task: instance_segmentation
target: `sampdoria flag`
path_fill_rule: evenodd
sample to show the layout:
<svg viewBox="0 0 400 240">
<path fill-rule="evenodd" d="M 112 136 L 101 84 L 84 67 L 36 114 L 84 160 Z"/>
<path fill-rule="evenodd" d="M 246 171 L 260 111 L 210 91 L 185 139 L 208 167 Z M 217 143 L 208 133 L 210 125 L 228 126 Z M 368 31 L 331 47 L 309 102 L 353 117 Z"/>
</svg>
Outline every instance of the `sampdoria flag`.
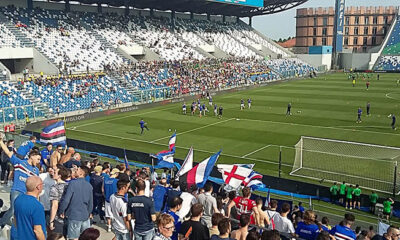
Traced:
<svg viewBox="0 0 400 240">
<path fill-rule="evenodd" d="M 198 187 L 203 187 L 212 171 L 212 170 L 220 155 L 221 151 L 219 151 L 219 152 L 215 154 L 204 160 L 197 165 L 186 173 L 180 176 L 179 181 L 181 183 L 181 187 L 183 185 L 187 188 L 185 189 L 190 189 L 191 186 L 197 184 Z"/>
<path fill-rule="evenodd" d="M 266 198 L 264 207 L 265 206 L 267 208 L 269 208 L 270 200 L 270 188 L 268 188 L 268 192 Z"/>
<path fill-rule="evenodd" d="M 41 144 L 46 145 L 47 143 L 51 143 L 54 145 L 58 145 L 65 146 L 66 144 L 66 133 L 64 123 L 64 121 L 59 121 L 42 129 L 42 133 L 40 135 L 40 140 Z"/>
<path fill-rule="evenodd" d="M 189 171 L 189 170 L 193 168 L 193 147 L 191 147 L 185 159 L 183 164 L 179 170 L 176 175 L 176 179 L 177 179 L 182 175 L 183 175 Z"/>
<path fill-rule="evenodd" d="M 251 174 L 253 170 L 249 168 L 238 165 L 218 164 L 217 167 L 219 172 L 223 173 L 222 174 L 223 179 L 225 183 L 226 184 L 236 189 L 240 186 L 247 177 Z"/>
<path fill-rule="evenodd" d="M 124 148 L 124 162 L 126 169 L 129 169 L 129 164 L 126 153 L 126 151 Z"/>
<path fill-rule="evenodd" d="M 168 168 L 172 168 L 175 166 L 174 163 L 175 146 L 176 138 L 176 133 L 175 133 L 170 137 L 169 144 L 169 148 L 168 150 L 164 150 L 152 156 L 159 160 L 158 165 L 158 166 Z"/>
<path fill-rule="evenodd" d="M 243 181 L 244 186 L 250 187 L 252 190 L 256 190 L 257 188 L 261 188 L 266 186 L 262 183 L 262 175 L 254 171 L 252 171 L 248 177 Z"/>
</svg>

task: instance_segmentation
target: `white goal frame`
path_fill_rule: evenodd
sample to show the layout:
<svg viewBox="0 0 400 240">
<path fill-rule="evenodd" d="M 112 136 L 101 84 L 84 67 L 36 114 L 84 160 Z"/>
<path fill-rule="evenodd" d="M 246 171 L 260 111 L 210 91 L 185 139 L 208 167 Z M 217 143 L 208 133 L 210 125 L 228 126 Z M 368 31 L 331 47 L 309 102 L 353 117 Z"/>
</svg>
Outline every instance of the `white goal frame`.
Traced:
<svg viewBox="0 0 400 240">
<path fill-rule="evenodd" d="M 400 193 L 400 177 L 397 176 L 398 172 L 397 170 L 398 162 L 397 160 L 400 160 L 400 148 L 396 147 L 379 145 L 366 143 L 347 141 L 332 139 L 312 137 L 305 136 L 301 136 L 300 140 L 295 146 L 295 158 L 292 170 L 289 174 L 293 176 L 315 180 L 322 182 L 341 182 L 340 177 L 354 177 L 355 179 L 372 180 L 379 183 L 391 185 L 393 187 L 393 191 L 390 191 L 363 185 L 360 183 L 354 182 L 350 182 L 346 181 L 346 183 L 351 184 L 359 184 L 362 188 L 376 191 L 384 193 L 392 194 L 396 193 L 398 196 Z M 304 151 L 312 153 L 325 154 L 335 156 L 356 158 L 372 160 L 378 162 L 385 162 L 389 164 L 393 164 L 394 169 L 392 174 L 393 177 L 391 182 L 379 179 L 374 179 L 369 176 L 362 177 L 338 172 L 336 171 L 329 171 L 318 169 L 309 168 L 305 167 L 303 163 Z M 306 139 L 321 141 L 336 143 L 355 145 L 366 147 L 377 148 L 398 151 L 398 155 L 395 155 L 387 160 L 354 155 L 350 155 L 334 153 L 327 151 L 325 152 L 316 150 L 304 149 L 304 140 L 308 140 Z M 337 180 L 326 178 L 315 177 L 299 173 L 302 169 L 320 172 L 333 175 L 337 175 Z"/>
</svg>

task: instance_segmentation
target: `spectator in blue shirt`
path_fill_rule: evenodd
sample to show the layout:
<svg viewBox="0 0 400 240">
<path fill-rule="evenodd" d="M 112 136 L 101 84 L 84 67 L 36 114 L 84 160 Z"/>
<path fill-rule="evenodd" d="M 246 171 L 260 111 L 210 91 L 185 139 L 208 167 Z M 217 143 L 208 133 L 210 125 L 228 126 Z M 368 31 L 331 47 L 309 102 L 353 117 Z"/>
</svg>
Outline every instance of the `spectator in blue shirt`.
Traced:
<svg viewBox="0 0 400 240">
<path fill-rule="evenodd" d="M 17 150 L 17 155 L 20 159 L 24 159 L 33 147 L 36 142 L 36 138 L 35 136 L 31 136 L 28 141 L 25 142 L 21 144 Z"/>
<path fill-rule="evenodd" d="M 168 190 L 167 186 L 166 188 L 167 182 L 168 181 L 164 178 L 162 178 L 159 183 L 154 187 L 153 194 L 153 199 L 155 206 L 155 210 L 156 212 L 160 212 L 164 209 L 165 205 L 165 197 Z"/>
<path fill-rule="evenodd" d="M 39 176 L 31 176 L 26 180 L 26 184 L 27 194 L 21 194 L 15 201 L 15 216 L 16 230 L 18 239 L 31 240 L 46 240 L 46 223 L 43 205 L 37 200 L 40 194 L 43 189 L 43 183 Z"/>
<path fill-rule="evenodd" d="M 26 193 L 26 188 L 25 183 L 27 178 L 31 176 L 39 176 L 39 170 L 36 166 L 39 164 L 41 157 L 40 153 L 36 151 L 31 151 L 28 156 L 28 160 L 22 160 L 16 157 L 14 153 L 10 151 L 3 141 L 2 136 L 0 136 L 0 145 L 5 154 L 10 158 L 10 162 L 14 167 L 14 182 L 10 192 L 10 208 L 3 216 L 0 220 L 0 225 L 7 224 L 11 226 L 12 225 L 11 218 L 14 213 L 14 202 L 17 197 L 22 194 Z"/>
<path fill-rule="evenodd" d="M 338 240 L 346 239 L 349 240 L 354 240 L 356 239 L 356 235 L 352 229 L 351 228 L 351 227 L 355 220 L 355 216 L 353 214 L 347 213 L 345 215 L 345 219 L 339 224 L 332 228 L 332 229 L 330 232 L 330 234 L 336 238 Z"/>
<path fill-rule="evenodd" d="M 90 227 L 90 220 L 89 218 L 93 209 L 93 189 L 89 182 L 85 181 L 85 176 L 88 174 L 89 170 L 86 166 L 80 166 L 76 172 L 76 179 L 71 181 L 65 191 L 64 195 L 61 200 L 59 208 L 60 218 L 68 218 L 67 231 L 67 237 L 70 239 L 78 239 L 80 234 L 86 229 Z"/>
<path fill-rule="evenodd" d="M 117 188 L 117 184 L 119 180 L 117 178 L 120 171 L 116 168 L 114 168 L 111 172 L 109 177 L 105 177 L 104 180 L 103 186 L 103 190 L 105 198 L 105 216 L 107 219 L 107 227 L 108 227 L 107 231 L 110 232 L 111 230 L 111 221 L 112 215 L 110 203 L 110 199 L 111 195 L 116 193 L 118 189 Z"/>
<path fill-rule="evenodd" d="M 174 220 L 174 224 L 175 228 L 173 233 L 171 237 L 171 240 L 178 240 L 178 234 L 180 231 L 181 223 L 177 214 L 177 212 L 181 209 L 183 200 L 182 199 L 181 197 L 177 196 L 173 198 L 170 208 L 166 213 L 172 216 Z"/>
<path fill-rule="evenodd" d="M 52 147 L 53 149 L 53 147 L 52 143 L 47 143 L 46 148 L 44 148 L 41 152 L 41 158 L 40 165 L 43 170 L 46 171 L 50 164 L 50 157 L 53 152 Z"/>
<path fill-rule="evenodd" d="M 307 240 L 315 240 L 320 231 L 319 227 L 315 223 L 316 218 L 315 213 L 311 210 L 306 210 L 304 214 L 303 221 L 298 223 L 295 233 L 301 238 Z"/>
</svg>

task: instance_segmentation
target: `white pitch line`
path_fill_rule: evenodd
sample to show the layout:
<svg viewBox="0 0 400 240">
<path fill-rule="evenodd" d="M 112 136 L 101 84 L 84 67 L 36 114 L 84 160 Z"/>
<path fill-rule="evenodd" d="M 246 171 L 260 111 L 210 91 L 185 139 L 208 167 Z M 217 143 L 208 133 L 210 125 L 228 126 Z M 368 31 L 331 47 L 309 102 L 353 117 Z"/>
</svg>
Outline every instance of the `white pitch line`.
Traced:
<svg viewBox="0 0 400 240">
<path fill-rule="evenodd" d="M 134 141 L 151 144 L 162 146 L 168 146 L 168 144 L 162 144 L 154 142 L 132 138 L 129 138 L 123 137 L 107 134 L 82 130 L 76 130 L 71 129 L 70 131 L 80 132 L 85 133 L 97 135 L 107 137 L 115 138 L 125 140 L 129 140 Z M 259 162 L 277 165 L 280 163 L 276 162 L 252 158 L 238 156 L 229 154 L 221 153 L 221 156 L 225 156 L 230 157 L 244 159 Z M 195 151 L 213 154 L 215 154 L 215 152 L 199 149 L 194 149 Z M 176 147 L 176 148 L 188 150 L 191 149 L 187 147 L 177 146 Z M 282 163 L 282 166 L 292 167 L 293 165 L 292 164 L 288 164 Z"/>
<path fill-rule="evenodd" d="M 272 145 L 267 145 L 265 146 L 260 148 L 256 150 L 242 156 L 243 158 L 253 154 L 262 150 L 266 148 L 271 146 Z"/>
<path fill-rule="evenodd" d="M 234 119 L 236 118 L 231 118 L 229 119 L 228 119 L 214 123 L 210 124 L 200 127 L 196 128 L 186 131 L 176 134 L 177 136 L 180 135 L 195 131 L 205 128 L 215 125 L 229 121 L 233 120 Z M 167 137 L 164 137 L 154 140 L 149 143 L 152 143 L 157 142 L 157 141 L 165 139 L 170 138 L 170 136 L 165 136 Z"/>
<path fill-rule="evenodd" d="M 121 117 L 114 118 L 108 119 L 103 120 L 89 123 L 79 125 L 74 128 L 78 128 L 82 127 L 96 124 L 106 122 L 122 119 L 136 116 L 145 115 L 151 113 L 167 110 L 166 109 L 176 108 L 176 106 L 172 106 L 174 107 L 164 108 L 160 109 L 146 112 L 133 114 Z M 138 111 L 140 111 L 139 109 Z"/>
<path fill-rule="evenodd" d="M 386 96 L 386 97 L 390 99 L 396 100 L 400 100 L 397 98 L 389 96 L 389 95 L 397 92 L 391 92 L 384 95 Z"/>
<path fill-rule="evenodd" d="M 372 131 L 363 130 L 351 129 L 342 128 L 336 127 L 322 126 L 303 124 L 294 123 L 280 122 L 272 121 L 268 120 L 252 119 L 246 119 L 240 118 L 240 120 L 249 121 L 261 122 L 279 124 L 288 125 L 299 126 L 315 128 L 329 129 L 338 130 L 357 132 L 361 132 L 378 134 L 389 135 L 400 136 L 400 134 L 388 133 Z"/>
</svg>

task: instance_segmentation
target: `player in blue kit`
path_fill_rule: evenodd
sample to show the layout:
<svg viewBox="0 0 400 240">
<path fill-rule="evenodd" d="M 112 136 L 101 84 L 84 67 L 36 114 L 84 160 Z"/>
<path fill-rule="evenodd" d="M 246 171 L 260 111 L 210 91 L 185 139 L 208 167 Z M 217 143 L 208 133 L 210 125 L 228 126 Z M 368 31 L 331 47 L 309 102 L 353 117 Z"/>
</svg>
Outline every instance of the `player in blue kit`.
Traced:
<svg viewBox="0 0 400 240">
<path fill-rule="evenodd" d="M 357 111 L 357 119 L 356 123 L 361 123 L 362 121 L 361 120 L 362 110 L 360 106 Z"/>
<path fill-rule="evenodd" d="M 203 116 L 206 116 L 206 111 L 208 111 L 206 106 L 203 102 L 202 106 Z"/>
<path fill-rule="evenodd" d="M 141 119 L 141 121 L 139 123 L 141 130 L 141 136 L 143 133 L 145 128 L 146 129 L 147 129 L 148 132 L 149 130 L 147 126 L 147 123 L 143 121 L 145 120 Z"/>
<path fill-rule="evenodd" d="M 392 121 L 391 126 L 393 130 L 396 130 L 397 129 L 395 125 L 396 123 L 396 118 L 394 114 L 389 114 L 391 115 L 387 116 L 392 118 Z"/>
<path fill-rule="evenodd" d="M 209 106 L 212 106 L 213 105 L 213 101 L 211 96 L 209 96 Z"/>
<path fill-rule="evenodd" d="M 214 112 L 215 116 L 218 116 L 218 108 L 217 104 L 214 104 Z"/>
<path fill-rule="evenodd" d="M 241 98 L 240 110 L 243 110 L 245 108 L 244 104 L 244 100 L 242 99 Z"/>
<path fill-rule="evenodd" d="M 201 104 L 197 105 L 199 106 L 199 117 L 202 117 L 202 113 L 203 109 Z"/>
<path fill-rule="evenodd" d="M 186 115 L 187 114 L 186 109 L 187 111 L 186 107 L 186 103 L 184 102 L 182 106 L 182 110 L 184 115 Z"/>
<path fill-rule="evenodd" d="M 250 98 L 247 100 L 248 104 L 248 108 L 250 109 L 251 108 L 251 104 L 252 102 Z"/>
</svg>

